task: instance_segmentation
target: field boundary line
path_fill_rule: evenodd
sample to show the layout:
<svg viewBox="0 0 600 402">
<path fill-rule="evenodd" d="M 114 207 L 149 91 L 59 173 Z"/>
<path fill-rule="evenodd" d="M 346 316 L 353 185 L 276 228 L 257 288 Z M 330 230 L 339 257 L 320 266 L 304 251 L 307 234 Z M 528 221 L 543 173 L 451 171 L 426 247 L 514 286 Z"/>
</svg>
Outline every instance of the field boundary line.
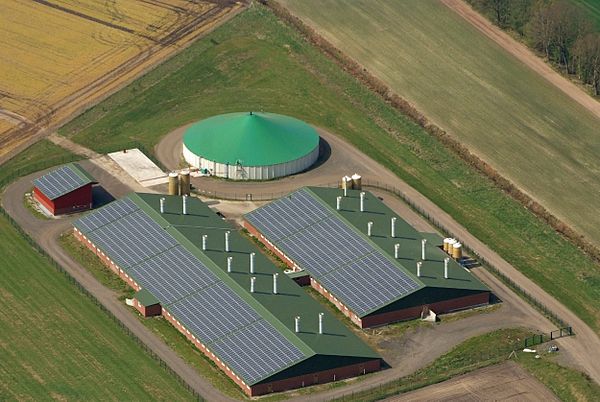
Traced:
<svg viewBox="0 0 600 402">
<path fill-rule="evenodd" d="M 268 6 L 278 17 L 292 26 L 310 43 L 317 47 L 323 54 L 377 95 L 437 139 L 447 148 L 470 166 L 488 178 L 498 188 L 518 202 L 580 249 L 597 263 L 600 263 L 600 248 L 595 245 L 574 229 L 550 212 L 542 205 L 503 176 L 489 164 L 472 152 L 467 147 L 430 120 L 412 104 L 389 88 L 385 83 L 328 41 L 313 28 L 308 25 L 275 0 L 259 0 L 264 4 Z"/>
</svg>

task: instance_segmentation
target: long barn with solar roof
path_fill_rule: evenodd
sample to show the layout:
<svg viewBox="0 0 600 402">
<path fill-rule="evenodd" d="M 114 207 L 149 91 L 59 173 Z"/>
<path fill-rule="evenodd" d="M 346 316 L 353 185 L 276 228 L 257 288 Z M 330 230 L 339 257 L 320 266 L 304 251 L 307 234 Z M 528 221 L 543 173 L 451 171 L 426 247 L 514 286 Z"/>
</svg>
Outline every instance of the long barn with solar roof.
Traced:
<svg viewBox="0 0 600 402">
<path fill-rule="evenodd" d="M 137 291 L 133 300 L 133 306 L 145 316 L 162 315 L 250 396 L 258 395 L 338 380 L 380 370 L 381 357 L 355 335 L 261 253 L 255 244 L 243 236 L 202 202 L 194 198 L 133 193 L 74 222 L 74 235 L 91 250 L 115 273 Z"/>
<path fill-rule="evenodd" d="M 92 208 L 92 187 L 95 181 L 78 163 L 70 163 L 53 170 L 34 181 L 33 197 L 50 215 L 57 215 L 76 212 Z"/>
<path fill-rule="evenodd" d="M 420 233 L 397 215 L 375 196 L 367 192 L 329 188 L 307 187 L 246 214 L 244 226 L 270 249 L 278 255 L 295 271 L 294 276 L 300 277 L 305 273 L 313 287 L 335 305 L 358 326 L 365 328 L 418 317 L 424 312 L 444 313 L 489 303 L 489 289 L 465 268 L 449 257 L 436 243 L 442 243 L 438 235 Z"/>
</svg>

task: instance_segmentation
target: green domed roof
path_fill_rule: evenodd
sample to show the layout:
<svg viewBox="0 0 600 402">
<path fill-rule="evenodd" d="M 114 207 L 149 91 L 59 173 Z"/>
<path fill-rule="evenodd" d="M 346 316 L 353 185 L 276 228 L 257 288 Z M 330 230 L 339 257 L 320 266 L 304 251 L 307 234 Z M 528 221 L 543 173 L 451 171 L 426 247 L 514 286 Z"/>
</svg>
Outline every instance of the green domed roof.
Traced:
<svg viewBox="0 0 600 402">
<path fill-rule="evenodd" d="M 188 150 L 203 158 L 221 163 L 235 164 L 239 161 L 244 166 L 265 166 L 289 162 L 303 157 L 318 147 L 319 137 L 315 129 L 302 121 L 291 117 L 272 113 L 241 112 L 219 115 L 202 120 L 189 127 L 184 134 L 183 141 Z"/>
</svg>

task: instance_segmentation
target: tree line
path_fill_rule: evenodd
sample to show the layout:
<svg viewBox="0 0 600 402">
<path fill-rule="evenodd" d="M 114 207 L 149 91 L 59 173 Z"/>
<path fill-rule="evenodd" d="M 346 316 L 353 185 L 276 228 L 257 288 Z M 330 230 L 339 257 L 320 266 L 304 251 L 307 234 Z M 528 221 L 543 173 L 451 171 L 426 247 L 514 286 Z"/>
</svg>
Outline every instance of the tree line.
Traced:
<svg viewBox="0 0 600 402">
<path fill-rule="evenodd" d="M 545 55 L 546 59 L 556 64 L 568 75 L 575 75 L 584 83 L 592 86 L 595 96 L 600 95 L 600 33 L 582 9 L 569 0 L 467 0 L 473 7 L 485 15 L 501 28 L 514 31 L 522 37 L 528 45 Z"/>
</svg>

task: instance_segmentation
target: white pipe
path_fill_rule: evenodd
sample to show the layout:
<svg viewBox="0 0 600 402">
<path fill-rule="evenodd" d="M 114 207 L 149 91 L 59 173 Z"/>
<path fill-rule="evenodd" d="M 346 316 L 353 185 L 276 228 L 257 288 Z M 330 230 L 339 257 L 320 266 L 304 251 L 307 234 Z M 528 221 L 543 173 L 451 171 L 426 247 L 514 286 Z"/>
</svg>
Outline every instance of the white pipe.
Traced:
<svg viewBox="0 0 600 402">
<path fill-rule="evenodd" d="M 273 294 L 277 294 L 278 292 L 277 287 L 277 283 L 278 273 L 274 273 L 273 276 Z"/>
<path fill-rule="evenodd" d="M 320 312 L 318 316 L 319 330 L 319 334 L 323 334 L 323 319 L 324 313 Z"/>
<path fill-rule="evenodd" d="M 394 255 L 395 259 L 398 259 L 399 258 L 399 254 L 400 244 L 396 243 L 394 246 Z"/>
<path fill-rule="evenodd" d="M 339 195 L 336 199 L 336 209 L 339 210 L 340 210 L 341 206 L 341 201 L 342 197 L 340 196 Z"/>
<path fill-rule="evenodd" d="M 163 197 L 161 198 L 160 199 L 160 213 L 163 214 L 165 209 L 165 198 Z"/>
<path fill-rule="evenodd" d="M 347 197 L 347 189 L 345 186 L 343 190 L 344 197 Z"/>
<path fill-rule="evenodd" d="M 394 238 L 395 238 L 395 226 L 397 218 L 396 217 L 392 217 L 391 220 L 391 237 Z"/>
<path fill-rule="evenodd" d="M 449 258 L 445 258 L 444 261 L 444 278 L 447 279 L 448 279 L 448 270 Z"/>
<path fill-rule="evenodd" d="M 425 259 L 426 261 L 425 248 L 427 241 L 426 239 L 422 239 L 422 249 L 421 258 L 424 262 Z"/>
<path fill-rule="evenodd" d="M 228 258 L 227 256 L 227 272 L 230 273 L 232 272 L 232 263 L 233 257 L 229 256 Z"/>
<path fill-rule="evenodd" d="M 301 317 L 297 316 L 295 318 L 295 332 L 298 333 L 300 332 L 300 318 Z"/>
<path fill-rule="evenodd" d="M 361 192 L 360 195 L 360 212 L 364 212 L 364 204 L 365 192 Z"/>
<path fill-rule="evenodd" d="M 421 270 L 422 262 L 417 262 L 417 277 L 420 277 L 421 275 Z"/>
<path fill-rule="evenodd" d="M 250 292 L 253 293 L 255 292 L 255 287 L 256 277 L 252 276 L 254 277 L 249 278 L 251 279 L 250 286 Z"/>
<path fill-rule="evenodd" d="M 225 234 L 225 252 L 229 252 L 230 250 L 230 231 L 226 231 Z"/>
<path fill-rule="evenodd" d="M 254 273 L 255 272 L 254 268 L 255 262 L 255 254 L 253 251 L 250 255 L 250 273 Z"/>
<path fill-rule="evenodd" d="M 206 235 L 202 235 L 202 249 L 204 252 L 207 248 L 207 235 L 205 234 Z"/>
<path fill-rule="evenodd" d="M 372 232 L 373 222 L 371 221 L 368 222 L 368 228 L 367 226 L 368 232 L 368 233 L 369 238 L 372 234 Z"/>
<path fill-rule="evenodd" d="M 187 213 L 187 195 L 183 195 L 182 200 L 182 209 L 183 215 L 186 215 Z"/>
</svg>

